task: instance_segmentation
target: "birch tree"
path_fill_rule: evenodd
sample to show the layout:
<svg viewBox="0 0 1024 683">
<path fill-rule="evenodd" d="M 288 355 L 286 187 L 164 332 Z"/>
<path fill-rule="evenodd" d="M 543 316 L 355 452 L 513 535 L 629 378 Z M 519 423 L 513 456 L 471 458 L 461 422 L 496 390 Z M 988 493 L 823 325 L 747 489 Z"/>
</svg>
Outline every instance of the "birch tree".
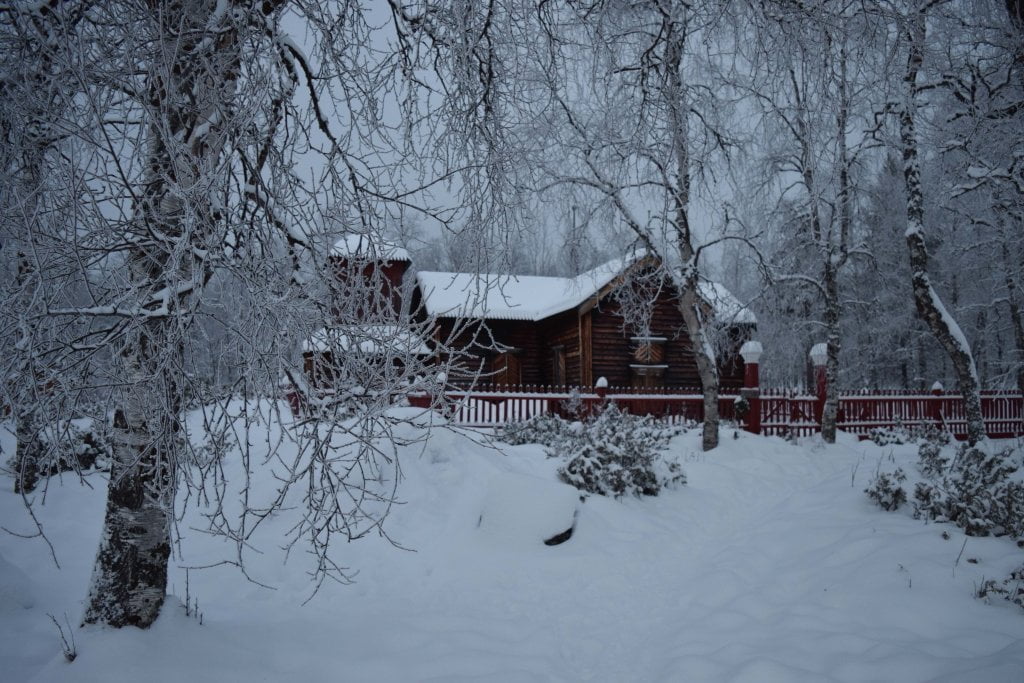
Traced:
<svg viewBox="0 0 1024 683">
<path fill-rule="evenodd" d="M 358 279 L 339 289 L 326 286 L 335 274 L 325 255 L 339 220 L 346 231 L 379 236 L 386 218 L 412 213 L 437 223 L 479 231 L 515 201 L 507 195 L 501 47 L 519 39 L 511 13 L 481 12 L 471 4 L 379 7 L 377 15 L 360 6 L 265 0 L 129 0 L 107 3 L 51 0 L 0 4 L 5 67 L 18 63 L 32 78 L 5 74 L 4 133 L 18 151 L 4 158 L 4 246 L 25 243 L 25 274 L 39 288 L 18 314 L 23 330 L 52 330 L 12 341 L 56 375 L 75 402 L 50 423 L 91 414 L 102 425 L 110 414 L 111 470 L 104 525 L 84 619 L 85 623 L 146 627 L 155 619 L 165 598 L 175 502 L 181 487 L 206 486 L 201 475 L 223 471 L 224 442 L 239 438 L 223 404 L 205 426 L 210 449 L 197 448 L 186 428 L 185 411 L 203 397 L 192 372 L 204 350 L 199 320 L 218 315 L 244 369 L 222 395 L 273 396 L 279 376 L 303 382 L 299 343 L 323 325 L 350 330 L 341 352 L 376 344 L 383 363 L 347 351 L 333 354 L 335 376 L 368 383 L 325 423 L 294 423 L 290 438 L 300 442 L 298 456 L 284 466 L 277 497 L 267 508 L 252 509 L 243 493 L 241 513 L 231 518 L 225 505 L 214 505 L 210 529 L 237 542 L 240 566 L 249 535 L 294 490 L 300 490 L 305 509 L 286 544 L 305 542 L 316 560 L 315 578 L 347 579 L 331 548 L 331 538 L 354 538 L 379 529 L 395 491 L 381 486 L 383 467 L 399 478 L 386 413 L 396 394 L 425 387 L 426 366 L 408 341 L 417 330 L 371 332 L 362 318 L 380 283 Z M 15 362 L 4 374 L 45 393 L 39 373 Z M 49 207 L 46 220 L 24 200 L 13 214 L 6 199 L 25 196 L 25 188 L 41 193 L 37 205 Z M 431 201 L 428 190 L 443 180 L 466 200 Z M 218 475 L 203 493 L 220 501 L 229 490 Z M 52 133 L 23 165 L 35 129 Z M 343 455 L 332 438 L 339 430 L 347 436 Z M 234 299 L 218 302 L 215 292 L 232 291 Z M 23 405 L 30 393 L 21 390 L 13 399 Z M 35 184 L 32 173 L 51 180 Z"/>
<path fill-rule="evenodd" d="M 554 58 L 546 72 L 553 102 L 547 123 L 555 132 L 556 144 L 567 152 L 566 164 L 546 163 L 556 186 L 570 187 L 613 208 L 621 227 L 648 253 L 658 257 L 679 296 L 679 305 L 700 378 L 704 399 L 703 447 L 706 451 L 717 447 L 719 376 L 710 318 L 700 294 L 703 254 L 719 236 L 695 214 L 695 193 L 710 178 L 712 162 L 726 158 L 732 141 L 723 117 L 728 108 L 711 73 L 718 16 L 714 6 L 700 7 L 670 0 L 635 3 L 593 2 L 552 15 L 543 26 Z"/>
<path fill-rule="evenodd" d="M 5 403 L 12 407 L 17 436 L 17 452 L 14 459 L 15 491 L 29 492 L 35 487 L 39 465 L 47 450 L 43 436 L 46 409 L 57 392 L 43 359 L 35 353 L 37 341 L 48 333 L 47 326 L 31 323 L 26 314 L 43 292 L 35 262 L 44 257 L 28 237 L 37 227 L 52 221 L 61 210 L 49 189 L 60 184 L 47 176 L 46 157 L 64 136 L 53 124 L 69 105 L 66 86 L 73 75 L 50 57 L 52 49 L 79 17 L 74 14 L 64 17 L 41 11 L 32 20 L 34 31 L 5 30 L 0 38 L 3 46 L 0 85 L 0 131 L 3 141 L 0 164 L 6 191 L 0 199 L 0 210 L 5 228 L 0 254 L 7 276 L 3 289 L 3 328 L 11 332 L 3 338 L 5 356 L 12 363 L 3 383 L 7 399 Z"/>
<path fill-rule="evenodd" d="M 954 365 L 966 411 L 968 440 L 973 445 L 986 436 L 981 410 L 980 383 L 971 347 L 960 326 L 950 313 L 933 284 L 929 272 L 929 256 L 926 242 L 925 197 L 921 179 L 921 143 L 918 130 L 921 114 L 920 101 L 931 85 L 924 82 L 929 9 L 936 3 L 914 0 L 907 4 L 906 12 L 896 16 L 896 27 L 902 39 L 903 54 L 905 58 L 900 96 L 896 104 L 899 132 L 899 145 L 903 156 L 907 223 L 905 237 L 910 259 L 912 289 L 917 310 Z"/>
<path fill-rule="evenodd" d="M 750 59 L 754 69 L 747 91 L 762 112 L 766 159 L 771 181 L 767 189 L 787 205 L 788 212 L 774 211 L 775 218 L 796 210 L 793 223 L 781 229 L 795 234 L 773 247 L 786 252 L 773 279 L 778 285 L 809 288 L 823 303 L 823 327 L 827 342 L 826 393 L 821 432 L 826 442 L 835 442 L 839 379 L 839 360 L 842 343 L 840 324 L 843 315 L 842 276 L 852 253 L 862 253 L 855 231 L 858 165 L 874 143 L 869 134 L 871 90 L 877 71 L 872 69 L 870 34 L 874 29 L 871 16 L 843 3 L 819 3 L 812 6 L 765 5 L 752 30 L 757 37 Z"/>
<path fill-rule="evenodd" d="M 1024 103 L 1024 27 L 1019 4 L 1009 2 L 1003 7 L 981 4 L 952 7 L 938 28 L 948 37 L 946 50 L 935 56 L 941 67 L 939 94 L 943 94 L 942 150 L 945 174 L 952 189 L 944 207 L 980 233 L 976 243 L 970 246 L 989 272 L 999 274 L 992 286 L 1003 295 L 993 307 L 1007 312 L 1015 358 L 1014 376 L 1017 387 L 1024 393 L 1024 297 L 1020 292 L 1024 252 L 1019 248 L 1024 231 Z"/>
</svg>

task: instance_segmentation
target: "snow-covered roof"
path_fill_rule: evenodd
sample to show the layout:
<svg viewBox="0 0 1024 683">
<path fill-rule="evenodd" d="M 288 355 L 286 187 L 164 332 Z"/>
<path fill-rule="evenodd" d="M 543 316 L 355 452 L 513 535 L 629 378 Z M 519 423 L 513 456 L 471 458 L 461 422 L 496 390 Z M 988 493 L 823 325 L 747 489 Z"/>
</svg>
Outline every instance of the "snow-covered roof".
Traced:
<svg viewBox="0 0 1024 683">
<path fill-rule="evenodd" d="M 364 325 L 321 329 L 315 332 L 303 344 L 303 352 L 316 351 L 320 352 L 332 350 L 349 351 L 356 349 L 365 354 L 408 355 L 428 355 L 433 352 L 421 336 L 409 328 L 396 325 Z"/>
<path fill-rule="evenodd" d="M 331 250 L 331 255 L 349 257 L 355 256 L 388 261 L 411 261 L 409 253 L 399 245 L 379 237 L 356 233 L 351 233 L 343 236 L 334 244 Z"/>
<path fill-rule="evenodd" d="M 599 292 L 632 265 L 644 257 L 646 252 L 640 248 L 624 257 L 610 261 L 572 278 L 421 271 L 416 275 L 428 315 L 443 317 L 538 321 L 577 307 Z M 720 319 L 737 323 L 757 323 L 754 314 L 742 304 L 721 284 L 709 281 L 701 281 L 701 296 L 711 304 Z"/>
<path fill-rule="evenodd" d="M 722 284 L 709 280 L 700 280 L 699 285 L 701 297 L 711 305 L 719 321 L 741 324 L 757 324 L 756 316 L 750 309 L 743 304 L 727 289 Z"/>
<path fill-rule="evenodd" d="M 598 292 L 645 254 L 641 249 L 622 258 L 613 260 L 572 278 L 421 271 L 417 274 L 417 281 L 423 295 L 424 305 L 428 314 L 439 317 L 476 318 L 538 321 L 576 307 Z"/>
</svg>

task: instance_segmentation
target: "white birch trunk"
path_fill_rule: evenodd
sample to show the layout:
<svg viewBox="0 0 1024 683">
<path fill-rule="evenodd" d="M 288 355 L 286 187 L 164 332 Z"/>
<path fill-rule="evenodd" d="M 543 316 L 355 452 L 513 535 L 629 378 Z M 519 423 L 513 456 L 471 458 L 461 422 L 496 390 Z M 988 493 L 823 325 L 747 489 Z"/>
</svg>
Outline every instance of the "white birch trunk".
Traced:
<svg viewBox="0 0 1024 683">
<path fill-rule="evenodd" d="M 957 375 L 959 388 L 965 403 L 969 444 L 973 445 L 985 437 L 985 429 L 981 411 L 980 384 L 973 355 L 968 342 L 960 327 L 946 308 L 931 282 L 928 269 L 928 255 L 925 239 L 924 204 L 917 136 L 915 125 L 917 81 L 918 74 L 923 65 L 923 49 L 926 33 L 926 11 L 923 7 L 908 18 L 908 58 L 905 79 L 905 104 L 900 113 L 900 137 L 903 155 L 906 194 L 907 227 L 905 236 L 910 258 L 912 287 L 917 310 L 950 359 Z"/>
<path fill-rule="evenodd" d="M 676 246 L 682 263 L 681 294 L 680 307 L 700 378 L 704 405 L 702 447 L 706 451 L 716 448 L 719 443 L 719 412 L 718 408 L 719 380 L 717 361 L 699 291 L 699 272 L 693 234 L 689 219 L 689 206 L 691 185 L 689 111 L 682 76 L 682 65 L 687 37 L 687 9 L 682 10 L 684 16 L 677 21 L 669 21 L 665 55 L 665 78 L 662 88 L 662 94 L 668 111 L 675 176 L 671 199 L 673 211 Z"/>
<path fill-rule="evenodd" d="M 162 42 L 152 56 L 147 79 L 149 116 L 146 184 L 141 188 L 127 269 L 141 319 L 134 322 L 119 351 L 120 405 L 114 417 L 112 466 L 104 526 L 84 622 L 147 628 L 156 619 L 165 596 L 175 489 L 184 446 L 180 434 L 183 411 L 183 339 L 191 322 L 192 307 L 209 275 L 200 256 L 206 243 L 216 235 L 217 219 L 209 196 L 195 191 L 214 171 L 227 143 L 222 129 L 228 119 L 238 69 L 237 28 L 219 23 L 231 20 L 213 0 L 167 0 L 152 12 L 153 31 Z"/>
</svg>

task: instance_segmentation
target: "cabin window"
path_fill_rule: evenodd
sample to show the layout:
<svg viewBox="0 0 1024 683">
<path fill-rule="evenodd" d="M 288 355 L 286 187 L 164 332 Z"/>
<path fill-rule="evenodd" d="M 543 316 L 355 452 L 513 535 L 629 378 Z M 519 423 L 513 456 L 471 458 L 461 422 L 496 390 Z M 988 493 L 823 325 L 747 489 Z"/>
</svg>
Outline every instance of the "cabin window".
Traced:
<svg viewBox="0 0 1024 683">
<path fill-rule="evenodd" d="M 665 345 L 667 341 L 667 337 L 647 336 L 631 337 L 633 353 L 633 362 L 630 367 L 631 386 L 636 387 L 659 387 L 664 385 L 664 378 L 668 366 L 665 362 Z"/>
<path fill-rule="evenodd" d="M 666 337 L 644 336 L 638 336 L 636 337 L 631 337 L 633 352 L 634 363 L 644 365 L 660 365 L 664 363 Z"/>
<path fill-rule="evenodd" d="M 555 346 L 551 348 L 552 364 L 551 380 L 552 384 L 558 386 L 566 384 L 566 355 L 564 346 Z"/>
<path fill-rule="evenodd" d="M 664 385 L 664 376 L 668 366 L 663 364 L 630 364 L 631 376 L 631 382 L 633 387 L 650 387 L 648 388 L 660 387 Z"/>
<path fill-rule="evenodd" d="M 501 353 L 495 356 L 492 371 L 492 382 L 496 384 L 507 385 L 517 385 L 521 383 L 521 363 L 518 350 L 514 349 L 507 352 Z"/>
</svg>

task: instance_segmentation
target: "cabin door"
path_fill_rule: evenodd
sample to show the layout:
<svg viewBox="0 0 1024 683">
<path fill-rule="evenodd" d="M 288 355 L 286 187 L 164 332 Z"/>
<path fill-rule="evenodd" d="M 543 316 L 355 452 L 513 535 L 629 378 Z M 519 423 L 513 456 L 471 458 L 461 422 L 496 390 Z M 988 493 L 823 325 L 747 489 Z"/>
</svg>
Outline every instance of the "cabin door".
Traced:
<svg viewBox="0 0 1024 683">
<path fill-rule="evenodd" d="M 551 383 L 556 386 L 561 386 L 566 384 L 566 355 L 564 346 L 556 346 L 551 348 L 552 354 L 552 364 Z"/>
<path fill-rule="evenodd" d="M 507 352 L 496 355 L 493 370 L 493 383 L 503 385 L 517 385 L 521 384 L 521 362 L 518 353 L 514 352 Z"/>
</svg>

